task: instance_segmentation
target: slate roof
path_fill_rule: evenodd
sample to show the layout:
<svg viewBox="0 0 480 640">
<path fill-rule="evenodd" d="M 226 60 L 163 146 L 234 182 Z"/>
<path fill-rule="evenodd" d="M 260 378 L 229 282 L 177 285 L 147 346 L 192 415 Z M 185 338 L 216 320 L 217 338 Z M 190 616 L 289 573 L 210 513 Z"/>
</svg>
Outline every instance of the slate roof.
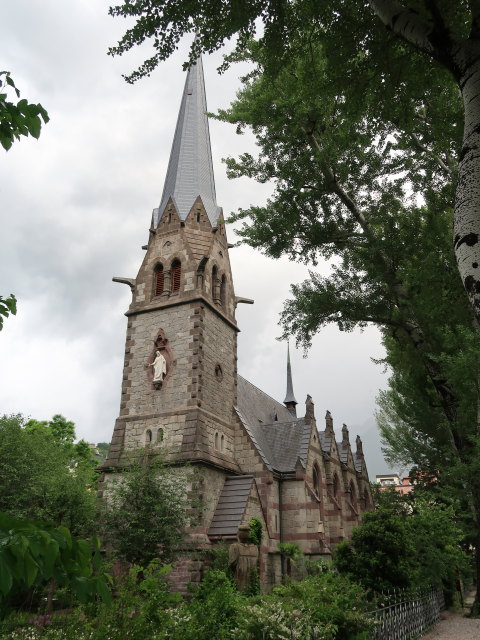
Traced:
<svg viewBox="0 0 480 640">
<path fill-rule="evenodd" d="M 208 533 L 209 536 L 224 536 L 237 535 L 238 529 L 241 523 L 245 510 L 253 482 L 253 475 L 243 475 L 241 476 L 227 476 L 218 501 Z"/>
<path fill-rule="evenodd" d="M 333 436 L 332 432 L 326 430 L 318 432 L 320 440 L 321 447 L 323 452 L 329 454 L 331 453 L 332 444 L 333 440 Z"/>
<path fill-rule="evenodd" d="M 200 196 L 211 223 L 215 227 L 222 210 L 216 203 L 216 198 L 207 111 L 202 61 L 200 57 L 188 71 L 180 107 L 163 193 L 159 208 L 154 210 L 153 223 L 156 227 L 170 197 L 171 197 L 181 220 L 185 220 L 196 199 Z"/>
<path fill-rule="evenodd" d="M 239 375 L 237 388 L 238 400 L 236 409 L 239 416 L 263 460 L 269 469 L 281 472 L 293 472 L 298 459 L 305 467 L 311 429 L 311 425 L 305 422 L 304 418 L 294 418 L 285 406 L 275 400 Z"/>
<path fill-rule="evenodd" d="M 343 446 L 343 442 L 337 442 L 337 446 L 339 454 L 340 461 L 345 464 L 347 464 L 348 460 L 348 448 Z"/>
<path fill-rule="evenodd" d="M 356 453 L 354 453 L 353 458 L 354 462 L 355 470 L 360 473 L 362 472 L 364 463 L 363 456 L 359 455 Z"/>
</svg>

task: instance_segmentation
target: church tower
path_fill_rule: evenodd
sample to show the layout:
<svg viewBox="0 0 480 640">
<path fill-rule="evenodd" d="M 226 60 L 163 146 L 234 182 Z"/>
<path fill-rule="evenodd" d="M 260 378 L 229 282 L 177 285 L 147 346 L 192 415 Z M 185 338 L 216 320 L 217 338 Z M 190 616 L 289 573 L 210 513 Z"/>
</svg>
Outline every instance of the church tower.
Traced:
<svg viewBox="0 0 480 640">
<path fill-rule="evenodd" d="M 205 463 L 211 468 L 235 473 L 239 471 L 233 456 L 234 434 L 232 409 L 236 404 L 236 340 L 235 299 L 222 211 L 216 201 L 202 63 L 200 58 L 187 74 L 164 187 L 159 207 L 153 210 L 146 253 L 136 279 L 113 278 L 130 286 L 132 290 L 132 302 L 126 314 L 128 321 L 120 410 L 104 469 L 121 466 L 126 452 L 141 447 L 164 447 L 174 459 Z"/>
<path fill-rule="evenodd" d="M 287 354 L 286 396 L 283 404 L 237 374 L 237 344 L 236 303 L 253 301 L 235 297 L 222 212 L 216 200 L 202 64 L 200 58 L 187 74 L 160 206 L 154 208 L 144 258 L 136 278 L 113 278 L 131 287 L 132 301 L 126 314 L 128 320 L 120 408 L 98 492 L 107 491 L 114 471 L 122 471 L 129 462 L 129 452 L 144 450 L 165 454 L 172 467 L 184 461 L 196 467 L 195 478 L 187 489 L 202 503 L 188 530 L 190 545 L 177 560 L 170 578 L 178 590 L 201 578 L 201 562 L 191 549 L 212 549 L 218 542 L 234 543 L 240 530 L 262 523 L 258 570 L 262 589 L 281 584 L 283 569 L 277 545 L 286 542 L 296 543 L 311 560 L 330 555 L 331 545 L 349 533 L 361 514 L 372 502 L 361 443 L 353 454 L 345 427 L 341 444 L 334 441 L 333 422 L 318 432 L 311 397 L 307 396 L 304 416 L 297 416 L 289 350 Z"/>
</svg>

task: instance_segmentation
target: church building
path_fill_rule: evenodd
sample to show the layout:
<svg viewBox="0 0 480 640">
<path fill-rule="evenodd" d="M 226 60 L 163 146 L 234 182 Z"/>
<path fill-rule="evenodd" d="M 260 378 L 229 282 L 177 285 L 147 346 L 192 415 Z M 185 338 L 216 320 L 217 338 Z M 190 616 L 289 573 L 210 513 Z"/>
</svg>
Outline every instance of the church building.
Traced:
<svg viewBox="0 0 480 640">
<path fill-rule="evenodd" d="M 136 278 L 113 278 L 131 287 L 133 300 L 126 314 L 128 320 L 120 408 L 107 458 L 102 470 L 101 486 L 107 486 L 110 473 L 123 467 L 128 451 L 145 447 L 166 451 L 171 464 L 187 462 L 201 471 L 198 491 L 205 497 L 200 520 L 188 533 L 198 549 L 208 550 L 221 542 L 235 542 L 239 528 L 257 517 L 264 527 L 259 559 L 260 578 L 264 588 L 281 583 L 283 561 L 277 545 L 295 542 L 311 560 L 329 556 L 335 543 L 349 537 L 362 512 L 373 505 L 360 437 L 352 448 L 345 424 L 337 442 L 331 414 L 327 411 L 324 425 L 317 425 L 312 398 L 308 396 L 303 410 L 299 411 L 293 390 L 289 356 L 286 367 L 286 395 L 283 402 L 276 401 L 237 373 L 237 326 L 235 315 L 237 303 L 250 302 L 235 295 L 229 259 L 229 245 L 220 207 L 216 200 L 202 63 L 200 59 L 188 70 L 160 206 L 153 210 L 144 259 Z M 192 573 L 195 562 L 186 557 L 178 570 L 178 581 L 199 578 Z"/>
</svg>

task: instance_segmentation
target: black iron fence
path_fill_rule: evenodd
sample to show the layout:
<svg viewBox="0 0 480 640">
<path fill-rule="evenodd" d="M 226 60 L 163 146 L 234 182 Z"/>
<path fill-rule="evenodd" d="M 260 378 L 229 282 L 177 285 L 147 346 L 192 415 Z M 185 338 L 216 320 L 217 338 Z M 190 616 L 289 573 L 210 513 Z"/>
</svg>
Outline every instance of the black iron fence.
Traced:
<svg viewBox="0 0 480 640">
<path fill-rule="evenodd" d="M 445 607 L 444 597 L 441 589 L 431 589 L 426 591 L 410 592 L 397 591 L 386 595 L 380 602 L 381 606 L 372 613 L 377 621 L 377 626 L 369 640 L 412 640 L 418 637 L 437 622 L 441 612 Z"/>
</svg>

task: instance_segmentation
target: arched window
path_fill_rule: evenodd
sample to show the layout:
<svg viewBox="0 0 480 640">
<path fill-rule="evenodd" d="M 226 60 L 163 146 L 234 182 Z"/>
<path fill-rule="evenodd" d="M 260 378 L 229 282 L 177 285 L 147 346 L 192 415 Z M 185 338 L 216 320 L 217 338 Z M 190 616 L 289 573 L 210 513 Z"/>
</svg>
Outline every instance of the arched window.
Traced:
<svg viewBox="0 0 480 640">
<path fill-rule="evenodd" d="M 332 491 L 334 497 L 337 498 L 338 496 L 339 488 L 339 484 L 338 475 L 335 473 L 333 478 Z"/>
<path fill-rule="evenodd" d="M 214 302 L 219 302 L 218 280 L 218 270 L 216 266 L 213 266 L 212 271 L 212 295 Z"/>
<path fill-rule="evenodd" d="M 222 433 L 220 441 L 220 450 L 223 451 L 224 451 L 225 444 L 224 440 L 225 441 L 224 435 Z"/>
<path fill-rule="evenodd" d="M 177 292 L 180 290 L 181 278 L 181 264 L 179 260 L 174 260 L 171 267 L 171 292 Z"/>
<path fill-rule="evenodd" d="M 215 433 L 214 444 L 214 448 L 218 450 L 219 446 L 219 436 L 218 432 Z"/>
<path fill-rule="evenodd" d="M 164 438 L 164 432 L 163 428 L 159 428 L 157 434 L 157 442 L 163 442 Z"/>
<path fill-rule="evenodd" d="M 350 483 L 349 487 L 350 489 L 350 497 L 351 503 L 353 507 L 356 507 L 356 502 L 357 498 L 356 495 L 355 486 L 353 480 Z"/>
<path fill-rule="evenodd" d="M 226 276 L 222 275 L 220 287 L 220 302 L 223 308 L 224 307 L 226 306 Z"/>
<path fill-rule="evenodd" d="M 161 296 L 164 291 L 164 272 L 163 265 L 160 264 L 155 267 L 155 281 L 154 292 L 155 290 L 154 296 Z"/>
<path fill-rule="evenodd" d="M 365 487 L 363 497 L 364 495 L 364 508 L 367 509 L 369 508 L 370 504 L 369 500 L 369 496 L 367 488 L 366 489 Z"/>
<path fill-rule="evenodd" d="M 152 441 L 152 431 L 149 429 L 147 429 L 145 433 L 145 441 L 147 445 L 151 443 Z"/>
<path fill-rule="evenodd" d="M 320 494 L 320 475 L 319 468 L 317 464 L 318 463 L 314 463 L 312 474 L 313 489 L 316 495 L 319 496 Z"/>
</svg>

